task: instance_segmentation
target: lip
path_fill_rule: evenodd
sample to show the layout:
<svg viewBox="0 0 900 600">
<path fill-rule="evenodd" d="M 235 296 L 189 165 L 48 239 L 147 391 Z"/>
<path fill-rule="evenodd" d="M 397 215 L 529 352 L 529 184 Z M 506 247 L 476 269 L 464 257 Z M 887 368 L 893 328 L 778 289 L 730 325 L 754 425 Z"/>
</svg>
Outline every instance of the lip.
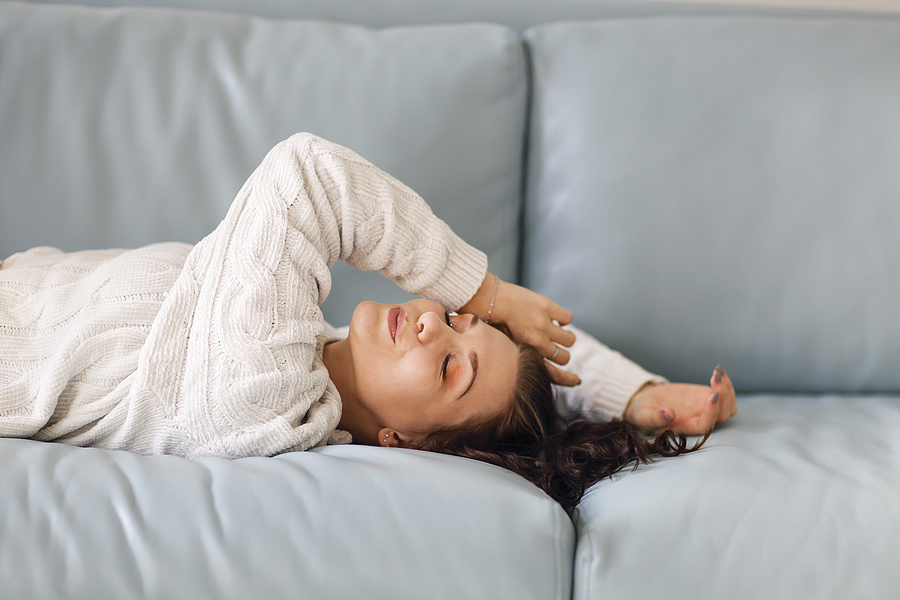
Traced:
<svg viewBox="0 0 900 600">
<path fill-rule="evenodd" d="M 397 334 L 398 334 L 405 320 L 405 314 L 403 310 L 398 308 L 391 308 L 388 313 L 387 321 L 389 332 L 393 341 L 396 343 Z"/>
</svg>

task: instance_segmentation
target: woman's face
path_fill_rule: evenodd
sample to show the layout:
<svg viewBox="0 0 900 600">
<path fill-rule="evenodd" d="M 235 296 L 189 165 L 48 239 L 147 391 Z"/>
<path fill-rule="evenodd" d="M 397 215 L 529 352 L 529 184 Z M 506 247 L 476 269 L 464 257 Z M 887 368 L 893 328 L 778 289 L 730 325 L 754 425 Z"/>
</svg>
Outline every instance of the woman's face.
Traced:
<svg viewBox="0 0 900 600">
<path fill-rule="evenodd" d="M 440 428 L 461 424 L 473 418 L 485 419 L 500 414 L 508 408 L 517 375 L 518 348 L 506 335 L 471 315 L 449 315 L 436 303 L 426 300 L 416 300 L 399 306 L 364 302 L 357 307 L 351 320 L 349 338 L 358 399 L 385 427 L 393 430 L 407 440 L 414 440 Z"/>
</svg>

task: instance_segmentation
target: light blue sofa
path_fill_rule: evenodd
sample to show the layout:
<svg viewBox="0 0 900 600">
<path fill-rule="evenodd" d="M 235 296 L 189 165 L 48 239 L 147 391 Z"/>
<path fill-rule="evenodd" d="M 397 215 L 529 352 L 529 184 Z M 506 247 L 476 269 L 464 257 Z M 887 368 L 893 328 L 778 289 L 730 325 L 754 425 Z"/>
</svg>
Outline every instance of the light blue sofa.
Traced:
<svg viewBox="0 0 900 600">
<path fill-rule="evenodd" d="M 572 516 L 519 477 L 482 463 L 412 451 L 346 446 L 269 458 L 195 461 L 0 439 L 0 598 L 225 598 L 632 599 L 641 598 L 894 599 L 900 589 L 900 14 L 644 1 L 351 0 L 147 0 L 157 8 L 90 8 L 58 3 L 0 1 L 0 257 L 37 245 L 80 248 L 140 245 L 161 240 L 197 241 L 218 222 L 240 185 L 272 145 L 298 131 L 307 130 L 352 148 L 413 187 L 467 240 L 486 251 L 499 277 L 523 282 L 574 310 L 577 325 L 671 380 L 704 382 L 721 362 L 739 388 L 739 412 L 695 454 L 659 462 L 596 485 Z M 343 268 L 323 309 L 331 322 L 342 325 L 360 299 L 403 299 L 389 282 Z"/>
</svg>

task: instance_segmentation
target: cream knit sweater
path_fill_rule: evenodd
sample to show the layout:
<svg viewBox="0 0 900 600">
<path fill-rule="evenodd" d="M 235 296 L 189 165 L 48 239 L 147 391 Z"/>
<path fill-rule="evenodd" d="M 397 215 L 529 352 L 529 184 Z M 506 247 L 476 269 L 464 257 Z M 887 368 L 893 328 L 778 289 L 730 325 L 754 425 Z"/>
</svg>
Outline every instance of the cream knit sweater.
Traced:
<svg viewBox="0 0 900 600">
<path fill-rule="evenodd" d="M 329 443 L 349 443 L 349 434 L 336 430 L 341 414 L 340 398 L 322 362 L 324 344 L 336 336 L 318 308 L 331 289 L 330 268 L 339 258 L 362 270 L 378 270 L 406 290 L 454 310 L 472 298 L 488 269 L 485 255 L 464 243 L 408 188 L 347 149 L 307 134 L 297 134 L 274 148 L 241 189 L 220 226 L 195 246 L 167 242 L 136 249 L 63 253 L 56 249 L 39 248 L 11 256 L 0 269 L 0 437 L 27 437 L 152 454 L 236 457 L 274 454 Z M 585 408 L 583 397 L 594 397 L 595 415 L 619 416 L 630 395 L 652 376 L 584 336 L 602 384 L 595 395 L 587 385 L 573 397 L 571 408 Z"/>
</svg>

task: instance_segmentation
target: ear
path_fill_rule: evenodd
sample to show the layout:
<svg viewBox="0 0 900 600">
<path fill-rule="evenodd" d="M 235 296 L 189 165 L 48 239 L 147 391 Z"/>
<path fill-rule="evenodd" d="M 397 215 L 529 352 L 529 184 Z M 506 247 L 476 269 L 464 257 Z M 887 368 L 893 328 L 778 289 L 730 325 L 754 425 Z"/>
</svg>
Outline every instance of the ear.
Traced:
<svg viewBox="0 0 900 600">
<path fill-rule="evenodd" d="M 400 437 L 394 430 L 387 428 L 382 428 L 378 434 L 378 445 L 385 447 L 398 447 L 402 444 Z"/>
<path fill-rule="evenodd" d="M 378 434 L 378 445 L 385 447 L 391 447 L 412 448 L 416 447 L 412 444 L 412 440 L 407 438 L 403 435 L 392 429 L 386 428 L 382 428 Z"/>
</svg>

